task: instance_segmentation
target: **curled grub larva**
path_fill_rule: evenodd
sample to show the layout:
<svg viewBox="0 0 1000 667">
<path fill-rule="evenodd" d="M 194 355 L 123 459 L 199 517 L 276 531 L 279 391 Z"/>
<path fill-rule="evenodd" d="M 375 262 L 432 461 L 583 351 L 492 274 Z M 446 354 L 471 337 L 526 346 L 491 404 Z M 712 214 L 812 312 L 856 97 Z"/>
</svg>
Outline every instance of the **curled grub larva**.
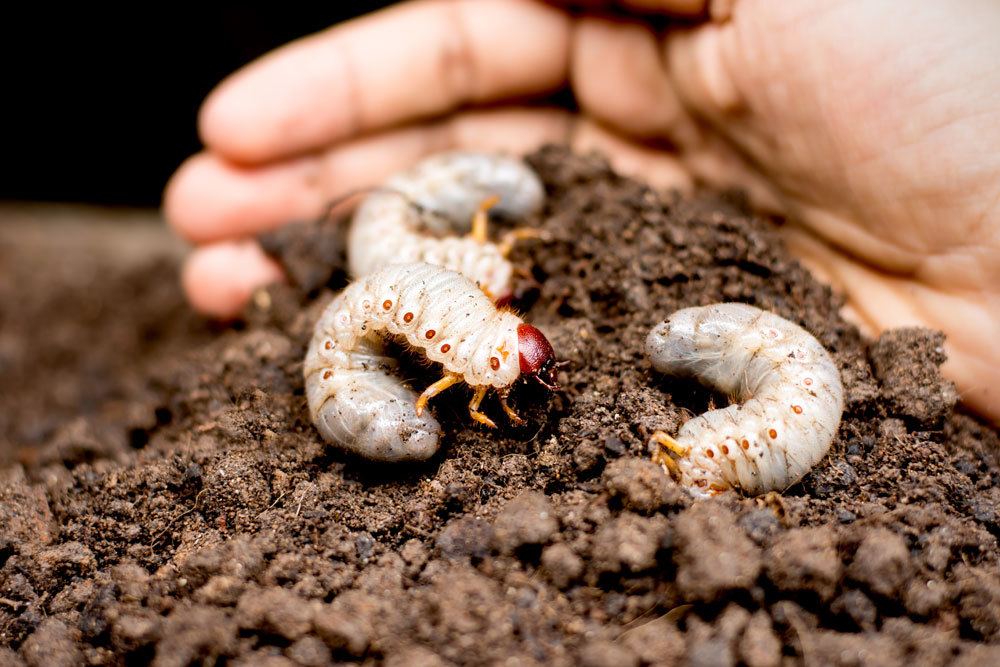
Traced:
<svg viewBox="0 0 1000 667">
<path fill-rule="evenodd" d="M 555 361 L 552 347 L 541 332 L 510 311 L 497 308 L 474 282 L 458 273 L 425 263 L 391 265 L 352 283 L 330 303 L 318 321 L 304 364 L 307 400 L 314 423 L 325 438 L 364 457 L 382 461 L 423 460 L 438 450 L 440 424 L 424 410 L 429 399 L 459 381 L 471 385 L 475 393 L 469 407 L 471 418 L 490 427 L 495 425 L 478 407 L 489 390 L 497 390 L 503 409 L 513 422 L 521 421 L 505 402 L 510 388 L 521 377 L 532 377 L 553 389 L 555 382 Z M 385 354 L 383 337 L 396 336 L 431 361 L 443 364 L 444 376 L 418 396 L 390 372 L 397 362 Z"/>
<path fill-rule="evenodd" d="M 741 402 L 725 408 L 709 411 L 684 423 L 675 439 L 659 431 L 650 440 L 654 460 L 660 462 L 683 484 L 699 495 L 709 495 L 732 488 L 751 494 L 783 490 L 797 481 L 825 456 L 836 433 L 845 403 L 839 372 L 827 350 L 804 329 L 772 313 L 745 304 L 725 303 L 679 310 L 651 331 L 646 340 L 646 351 L 656 369 L 667 374 L 693 377 Z"/>
<path fill-rule="evenodd" d="M 393 177 L 362 202 L 354 216 L 348 238 L 349 270 L 354 277 L 364 276 L 388 264 L 421 261 L 457 271 L 477 282 L 494 299 L 510 297 L 513 268 L 506 257 L 514 240 L 534 230 L 516 230 L 501 244 L 489 243 L 486 237 L 486 210 L 492 206 L 495 212 L 510 218 L 522 218 L 539 210 L 544 199 L 544 188 L 532 170 L 519 159 L 489 154 L 455 152 L 436 155 Z M 471 220 L 472 228 L 467 236 L 453 236 L 460 227 L 467 229 Z"/>
</svg>

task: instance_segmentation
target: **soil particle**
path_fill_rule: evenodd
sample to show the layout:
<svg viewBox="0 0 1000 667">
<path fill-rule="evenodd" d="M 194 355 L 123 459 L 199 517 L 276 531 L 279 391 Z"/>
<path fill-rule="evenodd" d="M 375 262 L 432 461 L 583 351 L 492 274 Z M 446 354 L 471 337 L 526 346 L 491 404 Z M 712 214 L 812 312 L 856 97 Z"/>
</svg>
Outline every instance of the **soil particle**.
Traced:
<svg viewBox="0 0 1000 667">
<path fill-rule="evenodd" d="M 867 533 L 858 547 L 847 573 L 853 579 L 866 585 L 874 593 L 885 596 L 893 596 L 912 574 L 909 550 L 904 539 L 897 534 L 885 529 L 876 529 Z"/>
<path fill-rule="evenodd" d="M 505 505 L 493 523 L 492 537 L 494 546 L 501 554 L 510 554 L 524 545 L 537 545 L 547 543 L 558 530 L 559 526 L 548 500 L 543 494 L 529 491 L 521 494 Z"/>
<path fill-rule="evenodd" d="M 414 645 L 404 647 L 386 656 L 385 667 L 448 667 L 455 664 L 442 658 L 430 650 L 424 647 Z"/>
<path fill-rule="evenodd" d="M 441 554 L 447 558 L 465 558 L 469 557 L 482 558 L 488 554 L 493 540 L 493 528 L 487 521 L 477 518 L 460 518 L 450 522 L 441 532 L 437 540 L 436 545 Z"/>
<path fill-rule="evenodd" d="M 778 667 L 781 662 L 781 641 L 774 631 L 770 618 L 764 611 L 758 611 L 752 615 L 739 642 L 739 656 L 748 667 Z"/>
<path fill-rule="evenodd" d="M 484 646 L 501 646 L 512 632 L 515 615 L 510 601 L 501 595 L 496 582 L 465 566 L 455 566 L 443 570 L 433 578 L 430 588 L 418 596 L 419 604 L 429 612 L 429 616 L 417 617 L 416 622 L 418 636 L 441 647 L 443 657 L 456 662 L 464 662 Z"/>
<path fill-rule="evenodd" d="M 960 597 L 959 612 L 960 617 L 972 631 L 993 642 L 1000 638 L 1000 580 L 995 571 L 987 572 L 977 568 L 962 568 L 956 575 L 958 591 Z"/>
<path fill-rule="evenodd" d="M 150 611 L 145 610 L 134 613 L 124 613 L 113 621 L 111 629 L 111 636 L 112 642 L 118 651 L 125 653 L 131 653 L 154 642 L 159 636 L 161 619 Z"/>
<path fill-rule="evenodd" d="M 918 327 L 893 329 L 885 332 L 871 345 L 870 356 L 875 374 L 887 399 L 892 414 L 913 420 L 919 427 L 930 428 L 939 425 L 945 416 L 951 412 L 958 399 L 958 394 L 953 384 L 942 377 L 938 367 L 946 360 L 944 349 L 944 336 L 940 332 Z"/>
<path fill-rule="evenodd" d="M 823 600 L 830 600 L 841 578 L 841 560 L 837 550 L 836 536 L 828 527 L 810 527 L 792 529 L 778 536 L 773 542 L 764 559 L 768 576 L 774 585 L 783 591 L 813 591 Z"/>
<path fill-rule="evenodd" d="M 733 647 L 726 638 L 718 636 L 710 625 L 695 619 L 688 623 L 687 644 L 687 664 L 692 667 L 734 667 L 736 663 Z"/>
<path fill-rule="evenodd" d="M 315 629 L 319 636 L 332 648 L 345 651 L 352 655 L 359 656 L 364 654 L 371 640 L 371 628 L 362 620 L 353 618 L 345 612 L 337 609 L 327 607 L 317 611 L 314 619 Z"/>
<path fill-rule="evenodd" d="M 315 608 L 313 604 L 301 598 L 292 592 L 282 588 L 250 589 L 239 598 L 236 610 L 236 621 L 241 629 L 257 630 L 278 635 L 293 642 L 305 635 L 312 627 Z"/>
<path fill-rule="evenodd" d="M 40 550 L 34 557 L 40 569 L 39 575 L 44 581 L 63 577 L 72 577 L 85 575 L 93 571 L 96 566 L 96 559 L 90 549 L 80 542 L 69 542 Z"/>
<path fill-rule="evenodd" d="M 852 635 L 826 631 L 819 631 L 808 636 L 808 641 L 803 641 L 803 651 L 809 664 L 816 664 L 849 667 L 861 667 L 867 665 L 878 665 L 888 667 L 901 667 L 906 663 L 901 650 L 892 638 L 883 635 L 871 634 Z"/>
<path fill-rule="evenodd" d="M 982 667 L 985 665 L 993 665 L 1000 664 L 1000 646 L 977 645 L 968 647 L 951 663 L 953 667 Z"/>
<path fill-rule="evenodd" d="M 954 644 L 957 633 L 955 627 L 933 627 L 916 623 L 904 617 L 886 618 L 883 623 L 883 631 L 895 640 L 906 657 L 908 664 L 921 665 L 950 665 L 955 652 Z"/>
<path fill-rule="evenodd" d="M 590 563 L 591 568 L 598 573 L 615 573 L 625 571 L 636 573 L 652 568 L 657 563 L 657 555 L 661 548 L 667 546 L 670 535 L 669 523 L 661 516 L 643 517 L 629 513 L 623 513 L 600 528 L 594 537 Z"/>
<path fill-rule="evenodd" d="M 580 665 L 584 667 L 639 667 L 639 658 L 626 646 L 605 640 L 595 640 L 588 643 L 581 648 L 579 655 Z"/>
<path fill-rule="evenodd" d="M 196 661 L 213 662 L 220 657 L 233 654 L 237 645 L 237 624 L 226 611 L 218 608 L 199 605 L 181 605 L 174 609 L 165 620 L 153 663 L 154 667 L 182 667 Z"/>
<path fill-rule="evenodd" d="M 246 588 L 245 580 L 238 577 L 226 575 L 218 575 L 210 577 L 207 582 L 193 593 L 193 597 L 196 601 L 208 604 L 223 606 L 235 605 Z"/>
<path fill-rule="evenodd" d="M 205 584 L 215 575 L 224 575 L 240 581 L 257 576 L 264 567 L 264 553 L 260 543 L 243 536 L 240 536 L 218 545 L 196 551 L 180 563 L 180 571 L 187 585 L 195 587 Z"/>
<path fill-rule="evenodd" d="M 138 603 L 145 599 L 150 589 L 150 575 L 145 569 L 134 563 L 123 562 L 111 568 L 110 575 L 115 584 L 117 591 L 117 599 L 123 603 Z"/>
<path fill-rule="evenodd" d="M 670 479 L 659 466 L 644 458 L 629 457 L 612 461 L 604 471 L 604 484 L 612 498 L 618 498 L 625 509 L 647 514 L 665 507 L 682 507 L 689 503 L 689 496 Z"/>
<path fill-rule="evenodd" d="M 340 596 L 330 605 L 324 605 L 315 611 L 313 621 L 317 634 L 335 651 L 344 652 L 354 656 L 362 656 L 371 644 L 380 625 L 390 623 L 391 611 L 385 602 L 374 596 L 360 591 L 348 591 Z"/>
<path fill-rule="evenodd" d="M 0 667 L 24 667 L 25 663 L 12 649 L 0 647 Z"/>
<path fill-rule="evenodd" d="M 257 651 L 248 653 L 233 661 L 234 667 L 296 667 L 295 663 L 286 657 L 280 654 L 279 650 L 275 647 L 266 647 Z"/>
<path fill-rule="evenodd" d="M 324 667 L 332 662 L 332 654 L 330 648 L 315 636 L 307 636 L 300 639 L 287 648 L 285 652 L 286 656 L 296 664 L 305 667 Z"/>
<path fill-rule="evenodd" d="M 769 545 L 774 538 L 781 533 L 781 522 L 772 509 L 767 508 L 751 509 L 739 517 L 738 523 L 740 527 L 755 544 L 762 547 Z"/>
<path fill-rule="evenodd" d="M 430 557 L 427 547 L 419 540 L 415 538 L 406 542 L 400 550 L 400 555 L 407 566 L 405 574 L 409 577 L 413 577 L 420 573 Z"/>
<path fill-rule="evenodd" d="M 842 617 L 842 621 L 852 627 L 868 632 L 875 631 L 878 615 L 878 610 L 874 602 L 860 590 L 847 590 L 833 600 L 830 606 L 830 611 Z"/>
<path fill-rule="evenodd" d="M 573 550 L 569 545 L 559 543 L 549 546 L 544 549 L 541 556 L 541 567 L 543 572 L 557 588 L 564 589 L 571 583 L 578 579 L 584 571 L 584 562 Z"/>
<path fill-rule="evenodd" d="M 71 667 L 83 663 L 83 657 L 77 646 L 79 632 L 57 619 L 51 618 L 42 622 L 35 631 L 24 643 L 21 649 L 21 655 L 28 667 Z"/>
<path fill-rule="evenodd" d="M 288 277 L 293 285 L 305 293 L 314 293 L 332 281 L 342 280 L 346 263 L 346 224 L 344 219 L 338 220 L 325 216 L 320 220 L 314 221 L 294 222 L 259 235 L 258 239 L 264 251 L 273 256 L 286 268 Z"/>
<path fill-rule="evenodd" d="M 907 584 L 902 597 L 903 602 L 909 612 L 918 617 L 928 617 L 941 608 L 953 594 L 951 585 L 931 578 L 916 576 Z"/>
<path fill-rule="evenodd" d="M 673 665 L 679 663 L 685 653 L 685 643 L 683 635 L 671 621 L 664 617 L 660 617 L 634 628 L 627 630 L 620 640 L 622 644 L 630 649 L 640 660 L 643 664 L 654 665 Z"/>
<path fill-rule="evenodd" d="M 58 532 L 58 528 L 53 520 L 44 487 L 27 483 L 22 469 L 18 466 L 13 468 L 8 480 L 0 480 L 0 550 L 11 549 L 28 552 L 40 546 L 49 544 Z"/>
<path fill-rule="evenodd" d="M 718 502 L 705 502 L 696 504 L 678 516 L 674 524 L 675 538 L 677 546 L 675 557 L 677 568 L 677 584 L 686 599 L 709 601 L 717 599 L 727 590 L 746 588 L 753 585 L 761 569 L 762 563 L 761 552 L 738 526 L 733 513 Z"/>
</svg>

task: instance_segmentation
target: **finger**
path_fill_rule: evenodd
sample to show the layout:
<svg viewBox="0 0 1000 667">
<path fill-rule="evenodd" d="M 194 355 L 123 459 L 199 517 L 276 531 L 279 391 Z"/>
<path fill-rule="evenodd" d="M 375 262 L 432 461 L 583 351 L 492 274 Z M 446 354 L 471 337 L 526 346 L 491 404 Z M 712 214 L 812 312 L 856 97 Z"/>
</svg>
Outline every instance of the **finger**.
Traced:
<svg viewBox="0 0 1000 667">
<path fill-rule="evenodd" d="M 580 104 L 585 112 L 618 133 L 647 138 L 667 138 L 679 151 L 684 164 L 681 170 L 685 177 L 692 175 L 702 182 L 718 187 L 742 187 L 749 192 L 755 205 L 774 211 L 783 206 L 773 188 L 731 143 L 696 122 L 679 96 L 674 77 L 668 75 L 661 57 L 662 47 L 653 33 L 643 25 L 605 19 L 591 18 L 581 20 L 574 34 L 574 53 L 571 68 L 571 79 Z M 691 79 L 702 60 L 690 61 L 688 48 L 681 55 L 686 66 L 671 65 L 680 69 L 695 70 L 683 76 L 685 94 L 697 83 L 699 92 L 707 87 L 700 76 Z M 720 88 L 721 103 L 734 104 L 731 93 Z"/>
<path fill-rule="evenodd" d="M 681 15 L 697 15 L 702 14 L 706 10 L 707 0 L 619 0 L 619 4 L 627 8 L 642 11 L 653 11 Z"/>
<path fill-rule="evenodd" d="M 709 0 L 562 0 L 554 3 L 565 6 L 595 10 L 618 7 L 642 13 L 663 13 L 681 16 L 696 16 L 705 14 Z M 713 0 L 712 4 L 716 4 L 717 0 Z"/>
<path fill-rule="evenodd" d="M 248 66 L 222 83 L 210 96 L 202 109 L 200 125 L 203 141 L 212 150 L 235 162 L 258 163 L 318 149 L 356 135 L 415 119 L 433 117 L 467 104 L 549 93 L 565 84 L 569 47 L 569 19 L 565 13 L 543 4 L 521 0 L 481 0 L 472 4 L 461 0 L 425 0 L 404 4 L 334 28 L 283 47 Z"/>
<path fill-rule="evenodd" d="M 210 245 L 195 249 L 186 261 L 182 274 L 182 285 L 192 306 L 201 313 L 217 319 L 229 319 L 238 316 L 256 289 L 283 280 L 282 271 L 276 263 L 266 255 L 255 241 L 233 241 Z"/>
<path fill-rule="evenodd" d="M 668 136 L 678 144 L 690 143 L 691 136 L 684 141 L 678 134 L 694 132 L 692 124 L 668 80 L 657 38 L 650 27 L 645 23 L 583 17 L 574 30 L 571 75 L 572 86 L 581 107 L 590 115 L 622 132 L 641 137 Z"/>
<path fill-rule="evenodd" d="M 745 71 L 747 64 L 738 61 L 736 53 L 738 46 L 736 27 L 731 24 L 716 25 L 712 24 L 692 29 L 673 31 L 665 37 L 664 58 L 669 78 L 684 106 L 699 115 L 719 124 L 739 121 L 747 103 L 740 72 Z"/>
<path fill-rule="evenodd" d="M 172 177 L 165 190 L 163 207 L 165 217 L 179 234 L 194 243 L 203 243 L 250 234 L 291 220 L 312 217 L 324 206 L 319 182 L 320 160 L 311 156 L 258 168 L 240 167 L 203 152 L 187 160 Z"/>
<path fill-rule="evenodd" d="M 255 168 L 234 166 L 206 153 L 189 160 L 175 175 L 168 186 L 164 202 L 165 215 L 177 232 L 192 242 L 200 243 L 255 234 L 294 220 L 316 218 L 327 203 L 350 191 L 376 185 L 393 173 L 411 165 L 426 155 L 454 148 L 522 153 L 530 151 L 547 142 L 566 142 L 570 122 L 567 111 L 546 109 L 515 109 L 469 112 L 442 121 L 388 131 L 339 145 L 325 153 L 296 158 L 275 165 Z"/>
<path fill-rule="evenodd" d="M 589 120 L 581 120 L 574 129 L 571 145 L 576 152 L 597 151 L 607 156 L 616 171 L 656 187 L 666 189 L 677 189 L 683 192 L 690 192 L 694 186 L 690 172 L 682 164 L 676 155 L 660 149 L 646 147 L 626 139 Z"/>
</svg>

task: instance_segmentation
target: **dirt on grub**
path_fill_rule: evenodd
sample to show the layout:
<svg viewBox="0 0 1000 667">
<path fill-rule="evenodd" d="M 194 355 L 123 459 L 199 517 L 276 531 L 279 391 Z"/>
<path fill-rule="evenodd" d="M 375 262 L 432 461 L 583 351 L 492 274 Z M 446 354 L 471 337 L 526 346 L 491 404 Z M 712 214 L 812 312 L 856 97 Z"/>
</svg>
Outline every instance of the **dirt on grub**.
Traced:
<svg viewBox="0 0 1000 667">
<path fill-rule="evenodd" d="M 513 400 L 528 426 L 487 431 L 469 422 L 466 390 L 452 389 L 432 403 L 445 431 L 441 452 L 424 465 L 385 466 L 362 462 L 320 442 L 306 412 L 300 365 L 313 323 L 334 290 L 343 285 L 341 225 L 301 223 L 265 237 L 264 246 L 289 268 L 290 283 L 259 293 L 236 328 L 212 332 L 183 309 L 174 256 L 123 265 L 116 256 L 0 246 L 0 397 L 3 401 L 0 482 L 0 665 L 229 663 L 442 665 L 499 663 L 584 665 L 985 664 L 1000 662 L 999 441 L 996 431 L 953 409 L 955 390 L 940 377 L 941 339 L 935 332 L 906 329 L 868 342 L 837 314 L 841 302 L 787 254 L 771 222 L 754 217 L 737 193 L 682 200 L 615 175 L 602 159 L 549 147 L 529 157 L 547 185 L 549 200 L 537 223 L 552 236 L 519 245 L 513 260 L 524 270 L 519 305 L 567 361 L 559 394 L 521 385 Z M 694 502 L 646 458 L 645 441 L 653 429 L 671 430 L 724 399 L 690 382 L 657 376 L 641 355 L 645 333 L 676 308 L 743 300 L 806 326 L 835 355 L 844 379 L 848 407 L 831 453 L 803 481 L 779 495 Z M 417 387 L 433 381 L 435 370 L 413 363 L 405 371 Z"/>
</svg>

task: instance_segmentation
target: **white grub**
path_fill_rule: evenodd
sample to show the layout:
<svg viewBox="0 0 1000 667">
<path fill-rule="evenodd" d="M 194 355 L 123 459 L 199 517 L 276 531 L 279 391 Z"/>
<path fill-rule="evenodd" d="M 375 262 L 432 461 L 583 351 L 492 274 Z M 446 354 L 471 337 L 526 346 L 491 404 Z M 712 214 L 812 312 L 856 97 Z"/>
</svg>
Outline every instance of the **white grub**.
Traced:
<svg viewBox="0 0 1000 667">
<path fill-rule="evenodd" d="M 674 439 L 659 431 L 649 442 L 653 457 L 696 495 L 706 496 L 733 488 L 750 495 L 783 490 L 796 482 L 826 455 L 838 428 L 845 402 L 839 371 L 826 349 L 806 330 L 772 313 L 745 304 L 725 303 L 679 310 L 648 334 L 645 349 L 656 370 L 666 374 L 692 377 L 740 402 L 687 420 Z"/>
<path fill-rule="evenodd" d="M 499 245 L 486 241 L 484 226 L 479 234 L 456 236 L 457 231 L 469 232 L 471 222 L 479 210 L 485 216 L 485 204 L 497 198 L 492 211 L 508 218 L 519 219 L 538 212 L 544 200 L 544 188 L 535 173 L 521 160 L 500 155 L 463 152 L 451 152 L 436 155 L 391 178 L 362 202 L 354 216 L 348 237 L 349 270 L 354 277 L 364 276 L 388 264 L 421 261 L 458 271 L 478 283 L 494 299 L 510 297 L 513 268 L 506 258 L 510 243 Z"/>
<path fill-rule="evenodd" d="M 314 423 L 325 439 L 366 458 L 382 461 L 422 460 L 432 456 L 439 446 L 440 425 L 424 408 L 430 398 L 452 385 L 463 381 L 474 389 L 469 416 L 490 427 L 495 424 L 478 409 L 488 390 L 497 390 L 503 408 L 512 421 L 520 421 L 506 403 L 507 391 L 522 375 L 534 378 L 549 387 L 554 381 L 555 362 L 552 348 L 541 332 L 508 310 L 497 308 L 474 282 L 456 272 L 426 263 L 390 265 L 352 283 L 328 305 L 317 323 L 304 363 L 307 400 Z M 391 372 L 397 361 L 385 354 L 383 336 L 395 336 L 433 362 L 443 364 L 443 378 L 429 387 L 420 397 Z"/>
</svg>

